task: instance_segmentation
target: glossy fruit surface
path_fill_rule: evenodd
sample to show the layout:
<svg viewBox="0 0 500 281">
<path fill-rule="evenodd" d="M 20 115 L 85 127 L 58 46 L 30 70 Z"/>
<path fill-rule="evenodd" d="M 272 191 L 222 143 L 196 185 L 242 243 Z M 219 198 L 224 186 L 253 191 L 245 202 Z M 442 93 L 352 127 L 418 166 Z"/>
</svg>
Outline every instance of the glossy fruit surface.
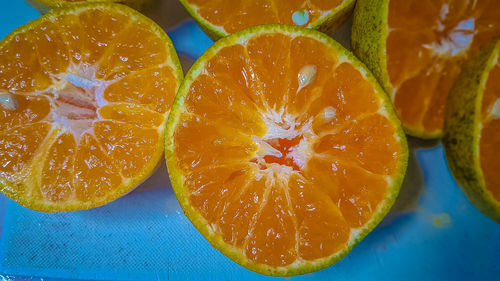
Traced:
<svg viewBox="0 0 500 281">
<path fill-rule="evenodd" d="M 472 203 L 482 212 L 500 224 L 500 95 L 500 41 L 494 41 L 481 49 L 479 53 L 466 63 L 464 68 L 451 90 L 446 111 L 444 144 L 449 166 L 458 182 L 462 186 Z"/>
<path fill-rule="evenodd" d="M 442 136 L 445 104 L 451 86 L 461 69 L 463 62 L 481 46 L 494 37 L 500 35 L 500 5 L 494 0 L 479 0 L 475 1 L 463 0 L 450 1 L 444 0 L 429 1 L 413 0 L 361 0 L 357 1 L 353 23 L 352 38 L 354 52 L 372 71 L 394 102 L 396 110 L 408 134 L 422 138 L 436 138 Z"/>
<path fill-rule="evenodd" d="M 406 139 L 388 99 L 374 78 L 354 56 L 326 35 L 309 29 L 280 25 L 264 25 L 250 28 L 219 40 L 200 57 L 190 70 L 179 91 L 167 124 L 166 143 L 167 165 L 174 190 L 186 215 L 211 244 L 237 263 L 262 274 L 287 276 L 311 272 L 328 266 L 345 256 L 386 214 L 397 196 L 406 167 L 407 155 Z"/>
<path fill-rule="evenodd" d="M 154 23 L 134 10 L 122 5 L 101 3 L 78 5 L 52 12 L 17 29 L 0 42 L 0 186 L 3 193 L 20 204 L 32 209 L 50 212 L 85 209 L 105 204 L 127 193 L 153 172 L 163 153 L 164 125 L 182 76 L 182 72 L 173 45 L 165 33 Z"/>
<path fill-rule="evenodd" d="M 237 0 L 230 1 L 214 0 L 180 0 L 186 9 L 207 33 L 213 39 L 217 39 L 252 26 L 264 24 L 283 24 L 306 27 L 325 31 L 340 25 L 353 9 L 355 0 L 313 0 L 309 1 L 299 0 L 261 0 L 257 1 Z"/>
</svg>

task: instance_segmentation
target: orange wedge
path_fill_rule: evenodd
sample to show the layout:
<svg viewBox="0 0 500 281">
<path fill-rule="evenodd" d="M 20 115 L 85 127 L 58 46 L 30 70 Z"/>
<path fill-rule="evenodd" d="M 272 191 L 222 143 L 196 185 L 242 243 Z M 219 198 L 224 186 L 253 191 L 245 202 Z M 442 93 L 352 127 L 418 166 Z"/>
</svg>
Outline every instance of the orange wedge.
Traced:
<svg viewBox="0 0 500 281">
<path fill-rule="evenodd" d="M 444 112 L 446 100 L 452 84 L 459 73 L 463 62 L 481 46 L 494 37 L 500 35 L 500 6 L 496 0 L 479 0 L 475 1 L 461 0 L 358 0 L 356 6 L 353 23 L 352 40 L 354 52 L 373 72 L 392 99 L 408 134 L 418 137 L 428 139 L 441 137 L 443 133 Z"/>
<path fill-rule="evenodd" d="M 266 24 L 285 24 L 306 27 L 326 31 L 340 25 L 353 9 L 355 0 L 260 0 L 256 1 L 234 0 L 230 1 L 216 0 L 180 0 L 186 9 L 212 39 L 218 39 L 227 35 L 255 25 Z"/>
<path fill-rule="evenodd" d="M 178 93 L 167 124 L 166 143 L 167 165 L 174 190 L 186 215 L 211 244 L 237 263 L 262 274 L 286 276 L 306 273 L 324 268 L 341 259 L 378 224 L 391 207 L 398 192 L 406 169 L 407 153 L 406 139 L 388 98 L 372 76 L 357 59 L 332 39 L 319 32 L 303 28 L 281 25 L 264 25 L 250 28 L 221 39 L 205 52 L 191 68 Z"/>
<path fill-rule="evenodd" d="M 451 89 L 446 108 L 444 132 L 445 136 L 443 141 L 449 166 L 458 182 L 463 188 L 471 201 L 479 210 L 500 224 L 500 103 L 500 41 L 496 40 L 486 45 L 464 65 L 464 68 Z"/>
<path fill-rule="evenodd" d="M 85 209 L 105 204 L 127 193 L 152 173 L 163 153 L 164 125 L 182 76 L 181 69 L 173 45 L 165 33 L 154 23 L 134 10 L 120 4 L 84 4 L 52 12 L 17 29 L 0 42 L 0 188 L 3 193 L 20 204 L 32 209 L 49 212 Z"/>
</svg>

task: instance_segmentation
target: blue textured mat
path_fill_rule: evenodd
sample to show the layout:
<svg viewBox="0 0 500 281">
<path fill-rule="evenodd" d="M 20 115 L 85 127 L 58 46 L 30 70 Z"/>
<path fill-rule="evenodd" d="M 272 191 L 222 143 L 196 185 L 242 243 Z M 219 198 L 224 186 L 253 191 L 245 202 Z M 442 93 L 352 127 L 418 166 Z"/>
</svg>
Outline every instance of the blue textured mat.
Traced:
<svg viewBox="0 0 500 281">
<path fill-rule="evenodd" d="M 166 172 L 163 167 L 140 188 L 128 195 L 105 206 L 91 210 L 57 214 L 46 214 L 28 210 L 9 200 L 0 245 L 0 272 L 7 275 L 48 277 L 65 279 L 138 280 L 241 280 L 262 279 L 263 277 L 236 265 L 210 246 L 183 215 L 166 178 Z M 290 278 L 294 280 L 319 279 L 346 280 L 496 280 L 500 273 L 498 261 L 500 254 L 500 227 L 474 209 L 459 190 L 447 170 L 441 146 L 433 149 L 419 151 L 416 156 L 423 168 L 424 186 L 417 208 L 386 220 L 342 261 L 331 267 L 316 273 Z"/>
</svg>

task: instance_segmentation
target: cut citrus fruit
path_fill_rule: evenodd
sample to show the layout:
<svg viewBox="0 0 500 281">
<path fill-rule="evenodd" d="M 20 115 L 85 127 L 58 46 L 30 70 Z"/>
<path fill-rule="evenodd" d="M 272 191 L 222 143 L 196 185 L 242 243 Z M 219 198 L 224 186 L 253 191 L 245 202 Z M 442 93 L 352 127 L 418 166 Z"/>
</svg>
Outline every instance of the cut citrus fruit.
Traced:
<svg viewBox="0 0 500 281">
<path fill-rule="evenodd" d="M 482 48 L 480 52 L 464 65 L 464 69 L 458 77 L 450 92 L 446 109 L 444 130 L 445 134 L 443 141 L 449 166 L 455 177 L 463 188 L 473 204 L 482 212 L 500 224 L 500 103 L 500 41 L 495 41 Z"/>
<path fill-rule="evenodd" d="M 355 1 L 351 0 L 264 0 L 253 1 L 237 0 L 232 1 L 214 0 L 179 0 L 186 9 L 208 35 L 215 40 L 233 33 L 255 25 L 268 24 L 284 24 L 307 27 L 324 31 L 334 28 L 344 21 L 353 9 Z"/>
<path fill-rule="evenodd" d="M 407 153 L 406 139 L 388 98 L 373 77 L 356 58 L 332 39 L 317 31 L 285 25 L 261 25 L 236 33 L 218 41 L 201 56 L 190 70 L 177 95 L 167 124 L 166 143 L 166 157 L 172 185 L 185 213 L 199 231 L 220 251 L 238 263 L 254 271 L 270 275 L 294 275 L 321 269 L 340 259 L 378 223 L 388 211 L 397 195 L 406 169 Z"/>
<path fill-rule="evenodd" d="M 414 0 L 361 0 L 356 3 L 352 32 L 352 43 L 355 54 L 371 69 L 393 101 L 397 112 L 408 134 L 422 138 L 437 138 L 442 136 L 445 102 L 452 83 L 460 71 L 462 62 L 482 45 L 500 33 L 500 6 L 495 0 L 457 0 L 453 1 L 445 0 L 428 1 Z"/>
<path fill-rule="evenodd" d="M 167 116 L 182 77 L 182 71 L 172 43 L 165 33 L 154 23 L 134 10 L 123 5 L 102 3 L 78 5 L 54 11 L 17 29 L 0 42 L 0 191 L 22 205 L 32 209 L 49 212 L 85 209 L 105 204 L 125 194 L 152 173 L 163 153 L 164 131 Z"/>
<path fill-rule="evenodd" d="M 85 3 L 99 2 L 118 3 L 124 4 L 138 10 L 140 10 L 147 4 L 155 0 L 26 0 L 30 5 L 41 13 L 44 14 L 52 9 L 57 8 L 68 7 L 72 5 L 77 5 Z"/>
</svg>

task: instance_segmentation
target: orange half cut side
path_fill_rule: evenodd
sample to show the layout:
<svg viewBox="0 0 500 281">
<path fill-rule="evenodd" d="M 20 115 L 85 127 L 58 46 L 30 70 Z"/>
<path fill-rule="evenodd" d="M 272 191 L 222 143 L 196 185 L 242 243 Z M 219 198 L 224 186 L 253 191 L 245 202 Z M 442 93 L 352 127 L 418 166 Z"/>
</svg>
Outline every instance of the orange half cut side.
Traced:
<svg viewBox="0 0 500 281">
<path fill-rule="evenodd" d="M 444 113 L 447 97 L 454 81 L 461 71 L 464 62 L 468 59 L 483 45 L 500 34 L 500 7 L 496 0 L 479 0 L 475 1 L 463 0 L 450 1 L 446 0 L 425 1 L 417 0 L 358 0 L 356 6 L 353 22 L 352 39 L 354 52 L 373 72 L 391 98 L 407 133 L 413 136 L 426 139 L 439 138 L 443 136 Z"/>
<path fill-rule="evenodd" d="M 325 31 L 339 25 L 353 9 L 355 0 L 312 0 L 308 1 L 300 0 L 263 0 L 253 1 L 235 0 L 231 1 L 215 0 L 179 0 L 193 17 L 212 38 L 217 39 L 252 26 L 264 24 L 283 24 L 306 27 Z"/>
<path fill-rule="evenodd" d="M 86 209 L 105 204 L 125 194 L 150 175 L 162 156 L 165 123 L 177 89 L 182 78 L 182 73 L 173 45 L 165 33 L 150 20 L 126 6 L 105 3 L 78 5 L 52 12 L 17 29 L 0 43 L 0 186 L 3 193 L 25 207 L 41 211 L 52 212 Z"/>
<path fill-rule="evenodd" d="M 319 32 L 297 27 L 278 25 L 263 25 L 250 28 L 220 40 L 203 54 L 190 70 L 178 93 L 167 125 L 166 144 L 166 158 L 172 185 L 186 215 L 211 244 L 237 263 L 262 274 L 286 276 L 306 273 L 324 268 L 345 256 L 387 213 L 397 195 L 406 169 L 407 149 L 405 136 L 389 101 L 376 81 L 358 60 L 336 42 Z"/>
<path fill-rule="evenodd" d="M 482 47 L 479 52 L 466 62 L 462 71 L 456 80 L 450 92 L 446 107 L 443 145 L 445 149 L 449 167 L 457 181 L 463 189 L 470 200 L 480 211 L 498 223 L 500 223 L 500 176 L 498 172 L 500 167 L 500 153 L 498 149 L 500 142 L 500 40 L 494 40 Z"/>
</svg>

